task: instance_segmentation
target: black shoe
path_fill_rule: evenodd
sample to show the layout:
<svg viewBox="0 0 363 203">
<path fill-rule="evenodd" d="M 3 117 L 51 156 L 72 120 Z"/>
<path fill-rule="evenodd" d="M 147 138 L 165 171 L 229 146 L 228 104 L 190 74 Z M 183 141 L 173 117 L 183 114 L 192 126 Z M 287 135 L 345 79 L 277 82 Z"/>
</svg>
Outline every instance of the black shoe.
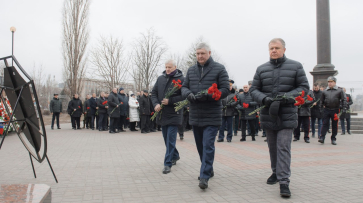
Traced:
<svg viewBox="0 0 363 203">
<path fill-rule="evenodd" d="M 82 128 L 77 128 L 77 130 L 82 130 Z"/>
<path fill-rule="evenodd" d="M 150 130 L 150 132 L 156 132 L 156 130 Z"/>
<path fill-rule="evenodd" d="M 96 130 L 93 128 L 91 128 L 91 130 Z"/>
<path fill-rule="evenodd" d="M 144 131 L 140 132 L 143 134 L 147 134 L 148 133 Z"/>
<path fill-rule="evenodd" d="M 262 135 L 262 137 L 266 137 L 266 135 Z"/>
<path fill-rule="evenodd" d="M 252 137 L 252 141 L 256 141 L 255 137 Z"/>
<path fill-rule="evenodd" d="M 324 139 L 321 138 L 317 141 L 319 142 L 323 144 L 324 144 Z"/>
<path fill-rule="evenodd" d="M 315 134 L 312 134 L 312 138 L 315 138 Z"/>
<path fill-rule="evenodd" d="M 330 129 L 329 131 L 328 129 L 328 133 L 331 133 Z"/>
<path fill-rule="evenodd" d="M 109 131 L 110 134 L 115 134 L 115 132 L 113 131 Z"/>
<path fill-rule="evenodd" d="M 345 135 L 345 132 L 342 132 L 341 135 Z"/>
<path fill-rule="evenodd" d="M 294 141 L 295 142 L 299 140 L 300 139 L 294 138 L 293 142 Z"/>
<path fill-rule="evenodd" d="M 158 130 L 158 131 L 162 131 L 159 127 Z"/>
<path fill-rule="evenodd" d="M 256 136 L 258 136 L 257 132 L 255 135 Z"/>
<path fill-rule="evenodd" d="M 51 126 L 51 130 L 54 130 L 53 126 L 52 128 Z"/>
<path fill-rule="evenodd" d="M 234 133 L 234 136 L 237 136 L 237 133 Z"/>
<path fill-rule="evenodd" d="M 176 158 L 178 159 L 172 160 L 172 165 L 176 165 L 176 163 L 179 159 L 180 161 L 180 157 Z"/>
<path fill-rule="evenodd" d="M 214 171 L 212 171 L 211 174 L 210 178 L 214 177 Z M 200 177 L 198 175 L 198 180 L 200 180 Z"/>
<path fill-rule="evenodd" d="M 240 141 L 242 142 L 247 140 L 245 138 L 241 138 Z"/>
<path fill-rule="evenodd" d="M 72 128 L 74 130 L 78 130 L 76 128 Z"/>
<path fill-rule="evenodd" d="M 267 183 L 267 184 L 272 185 L 277 183 L 278 182 L 277 177 L 275 173 L 274 173 L 268 178 Z"/>
<path fill-rule="evenodd" d="M 86 127 L 86 129 L 89 129 L 89 127 Z"/>
<path fill-rule="evenodd" d="M 351 135 L 350 131 L 347 131 L 348 134 Z"/>
<path fill-rule="evenodd" d="M 286 184 L 280 184 L 280 195 L 283 197 L 290 197 L 291 195 L 291 191 L 290 193 L 289 186 Z"/>
<path fill-rule="evenodd" d="M 267 142 L 267 139 L 265 139 L 264 142 Z"/>
<path fill-rule="evenodd" d="M 162 171 L 163 174 L 166 174 L 171 172 L 171 167 L 167 166 L 164 166 L 163 170 Z"/>
<path fill-rule="evenodd" d="M 227 142 L 231 142 L 231 140 L 227 140 Z"/>
<path fill-rule="evenodd" d="M 205 189 L 208 188 L 208 180 L 206 179 L 201 179 L 199 182 L 199 186 L 201 189 Z"/>
<path fill-rule="evenodd" d="M 146 131 L 146 133 L 150 133 L 150 131 Z"/>
<path fill-rule="evenodd" d="M 59 126 L 57 129 L 61 129 Z"/>
<path fill-rule="evenodd" d="M 125 132 L 127 131 L 122 129 L 120 130 L 118 131 L 120 132 Z"/>
<path fill-rule="evenodd" d="M 224 142 L 224 139 L 218 139 L 217 142 Z"/>
<path fill-rule="evenodd" d="M 183 134 L 180 134 L 180 140 L 183 140 L 184 138 Z"/>
<path fill-rule="evenodd" d="M 334 140 L 332 140 L 331 143 L 333 145 L 337 145 L 336 141 Z"/>
<path fill-rule="evenodd" d="M 305 140 L 306 143 L 310 143 L 310 141 L 309 140 Z"/>
</svg>

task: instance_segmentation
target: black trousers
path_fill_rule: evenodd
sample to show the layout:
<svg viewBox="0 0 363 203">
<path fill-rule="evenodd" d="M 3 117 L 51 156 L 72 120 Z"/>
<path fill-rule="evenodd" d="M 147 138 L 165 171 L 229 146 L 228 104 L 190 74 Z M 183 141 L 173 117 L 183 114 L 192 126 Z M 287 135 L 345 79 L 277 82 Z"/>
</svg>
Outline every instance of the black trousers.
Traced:
<svg viewBox="0 0 363 203">
<path fill-rule="evenodd" d="M 72 117 L 73 121 L 72 122 L 72 127 L 74 128 L 78 127 L 76 128 L 80 129 L 80 117 Z"/>
<path fill-rule="evenodd" d="M 250 127 L 251 133 L 252 138 L 253 137 L 255 137 L 255 119 L 249 120 L 245 120 L 241 119 L 240 121 L 242 124 L 242 138 L 246 138 L 247 123 L 247 121 Z"/>
<path fill-rule="evenodd" d="M 91 129 L 94 129 L 95 127 L 95 120 L 96 122 L 96 129 L 98 129 L 99 122 L 98 124 L 99 120 L 99 116 L 91 115 L 90 126 Z"/>
<path fill-rule="evenodd" d="M 125 123 L 126 125 L 126 116 L 120 116 L 118 120 L 117 130 L 118 129 L 119 130 L 123 130 L 124 128 Z"/>
<path fill-rule="evenodd" d="M 140 120 L 141 125 L 140 128 L 142 132 L 150 132 L 150 127 L 151 123 L 150 116 L 148 115 L 141 115 Z"/>
<path fill-rule="evenodd" d="M 325 140 L 325 136 L 329 128 L 330 123 L 330 119 L 332 122 L 332 131 L 331 140 L 336 140 L 337 131 L 338 125 L 338 120 L 334 120 L 334 115 L 339 113 L 339 109 L 324 109 L 323 118 L 323 125 L 321 135 L 321 139 Z"/>
<path fill-rule="evenodd" d="M 85 118 L 85 122 L 86 128 L 90 128 L 88 127 L 92 128 L 91 125 L 92 127 L 91 120 L 92 122 L 92 117 L 90 117 L 86 116 Z"/>
<path fill-rule="evenodd" d="M 107 114 L 105 113 L 99 113 L 98 126 L 99 128 L 97 129 L 102 130 L 106 130 L 107 124 Z"/>
<path fill-rule="evenodd" d="M 137 130 L 135 129 L 136 125 L 136 122 L 131 122 L 129 123 L 130 129 L 131 130 Z"/>
<path fill-rule="evenodd" d="M 179 135 L 183 135 L 185 130 L 186 130 L 186 127 L 188 120 L 189 115 L 185 114 L 184 113 L 183 118 L 182 125 L 178 126 L 178 131 Z"/>
<path fill-rule="evenodd" d="M 116 128 L 117 130 L 118 121 L 119 123 L 119 118 L 117 117 L 112 117 L 110 118 L 110 122 L 109 131 L 111 132 L 115 132 Z"/>
<path fill-rule="evenodd" d="M 297 128 L 294 129 L 294 138 L 298 140 L 300 139 L 300 127 L 302 124 L 302 128 L 304 132 L 304 140 L 309 140 L 310 122 L 309 117 L 307 116 L 298 116 L 298 124 Z"/>
<path fill-rule="evenodd" d="M 53 112 L 52 119 L 51 127 L 53 128 L 54 126 L 54 120 L 56 119 L 58 129 L 60 127 L 59 122 L 59 118 L 60 112 Z"/>
</svg>

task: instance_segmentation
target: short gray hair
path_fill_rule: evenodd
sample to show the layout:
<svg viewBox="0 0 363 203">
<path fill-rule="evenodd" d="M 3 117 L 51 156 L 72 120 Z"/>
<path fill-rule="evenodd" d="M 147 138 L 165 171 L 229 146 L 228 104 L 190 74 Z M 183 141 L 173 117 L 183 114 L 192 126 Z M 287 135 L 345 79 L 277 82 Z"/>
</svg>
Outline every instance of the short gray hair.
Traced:
<svg viewBox="0 0 363 203">
<path fill-rule="evenodd" d="M 165 64 L 165 65 L 170 63 L 174 66 L 176 66 L 176 62 L 172 59 L 170 59 L 166 61 Z"/>
<path fill-rule="evenodd" d="M 285 49 L 286 42 L 285 44 L 285 41 L 281 38 L 273 38 L 269 43 L 268 45 L 270 45 L 270 43 L 275 42 L 280 42 Z"/>
<path fill-rule="evenodd" d="M 196 50 L 200 49 L 204 49 L 209 52 L 210 50 L 211 52 L 211 49 L 209 45 L 206 43 L 202 42 L 198 44 L 197 43 Z"/>
</svg>

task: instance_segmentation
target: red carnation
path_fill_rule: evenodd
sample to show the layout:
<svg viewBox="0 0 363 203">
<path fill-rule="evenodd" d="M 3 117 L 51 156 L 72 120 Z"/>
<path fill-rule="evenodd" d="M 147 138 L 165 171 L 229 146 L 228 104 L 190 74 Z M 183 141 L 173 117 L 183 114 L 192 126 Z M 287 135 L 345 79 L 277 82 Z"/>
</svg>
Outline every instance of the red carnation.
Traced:
<svg viewBox="0 0 363 203">
<path fill-rule="evenodd" d="M 119 102 L 122 104 L 123 104 L 123 102 Z"/>
<path fill-rule="evenodd" d="M 127 117 L 126 120 L 129 120 L 131 118 Z"/>
<path fill-rule="evenodd" d="M 301 93 L 301 97 L 304 97 L 305 93 L 305 91 L 302 91 Z"/>
<path fill-rule="evenodd" d="M 107 104 L 108 101 L 105 101 L 101 104 L 103 105 Z"/>
<path fill-rule="evenodd" d="M 349 102 L 349 97 L 345 97 L 347 98 L 347 102 Z"/>
<path fill-rule="evenodd" d="M 208 90 L 208 94 L 213 94 L 214 93 L 214 89 L 212 85 Z"/>
<path fill-rule="evenodd" d="M 80 108 L 82 107 L 78 106 L 79 109 L 82 109 Z"/>
<path fill-rule="evenodd" d="M 174 80 L 172 80 L 172 83 L 175 83 L 173 84 L 178 83 Z"/>
<path fill-rule="evenodd" d="M 181 83 L 181 80 L 179 79 L 176 81 L 179 83 Z"/>
<path fill-rule="evenodd" d="M 307 95 L 307 100 L 309 101 L 313 101 L 313 98 L 309 95 Z"/>
<path fill-rule="evenodd" d="M 87 110 L 91 109 L 89 108 L 91 107 L 87 107 Z"/>
<path fill-rule="evenodd" d="M 233 101 L 237 101 L 237 99 L 236 94 L 233 99 L 235 100 Z"/>
<path fill-rule="evenodd" d="M 154 113 L 155 112 L 151 112 L 151 117 Z"/>
<path fill-rule="evenodd" d="M 337 121 L 339 119 L 336 113 L 334 115 L 334 120 Z"/>
<path fill-rule="evenodd" d="M 249 104 L 245 103 L 243 103 L 243 108 L 247 109 L 248 107 L 249 109 Z"/>
</svg>

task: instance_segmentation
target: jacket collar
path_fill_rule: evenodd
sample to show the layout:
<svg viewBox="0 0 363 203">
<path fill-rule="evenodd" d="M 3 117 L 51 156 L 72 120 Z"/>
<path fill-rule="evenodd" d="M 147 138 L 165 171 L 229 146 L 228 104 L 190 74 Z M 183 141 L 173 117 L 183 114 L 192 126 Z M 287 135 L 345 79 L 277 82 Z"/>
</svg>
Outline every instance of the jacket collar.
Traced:
<svg viewBox="0 0 363 203">
<path fill-rule="evenodd" d="M 210 56 L 210 57 L 203 66 L 198 62 L 197 61 L 197 66 L 200 67 L 206 67 L 212 62 L 214 62 L 213 58 Z"/>
<path fill-rule="evenodd" d="M 270 63 L 275 65 L 279 65 L 285 62 L 287 59 L 284 53 L 283 57 L 276 59 L 271 59 L 270 57 Z"/>
<path fill-rule="evenodd" d="M 169 75 L 169 76 L 174 78 L 181 77 L 183 75 L 181 70 L 177 69 L 176 68 L 176 73 L 173 75 Z M 168 77 L 168 74 L 167 76 L 166 71 L 163 71 L 162 74 L 164 77 Z"/>
<path fill-rule="evenodd" d="M 332 88 L 331 89 L 328 85 L 327 90 L 333 90 L 333 89 L 337 90 L 338 88 L 338 86 L 336 85 Z"/>
</svg>

